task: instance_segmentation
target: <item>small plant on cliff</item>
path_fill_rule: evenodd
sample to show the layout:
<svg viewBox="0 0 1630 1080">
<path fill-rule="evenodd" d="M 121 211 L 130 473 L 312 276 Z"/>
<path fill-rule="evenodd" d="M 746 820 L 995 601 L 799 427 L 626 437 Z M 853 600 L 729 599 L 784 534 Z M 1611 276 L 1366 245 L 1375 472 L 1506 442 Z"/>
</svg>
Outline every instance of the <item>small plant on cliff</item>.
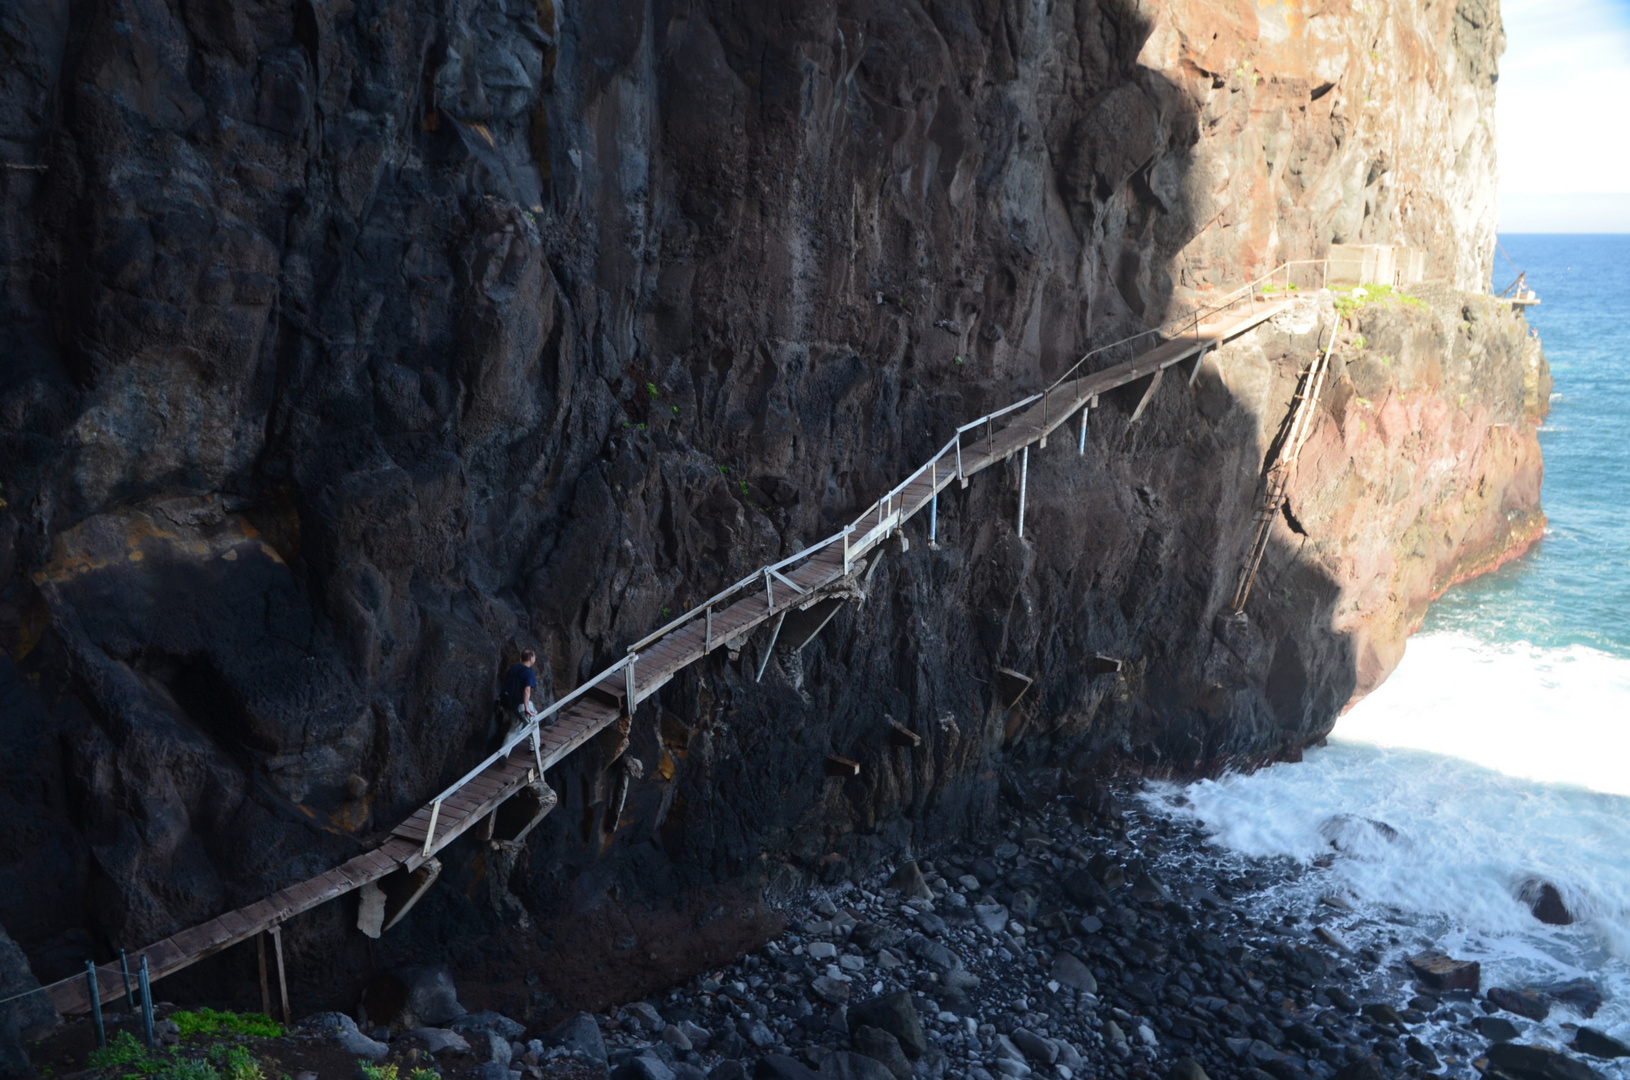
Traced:
<svg viewBox="0 0 1630 1080">
<path fill-rule="evenodd" d="M 1353 343 L 1355 349 L 1362 351 L 1367 347 L 1367 340 L 1364 335 L 1360 334 L 1355 337 Z"/>
<path fill-rule="evenodd" d="M 157 1080 L 222 1080 L 221 1074 L 215 1067 L 205 1060 L 183 1058 L 176 1061 L 158 1074 Z"/>
<path fill-rule="evenodd" d="M 416 1068 L 410 1074 L 410 1080 L 441 1080 L 440 1074 L 434 1070 L 426 1068 Z"/>
<path fill-rule="evenodd" d="M 398 1068 L 397 1064 L 380 1064 L 358 1059 L 359 1071 L 366 1080 L 399 1080 Z"/>
<path fill-rule="evenodd" d="M 228 1047 L 218 1047 L 214 1055 L 226 1080 L 265 1080 L 261 1066 L 247 1048 L 240 1045 L 235 1045 Z"/>
<path fill-rule="evenodd" d="M 648 393 L 652 401 L 659 399 L 660 392 L 657 386 L 654 382 L 647 382 L 646 387 Z"/>
<path fill-rule="evenodd" d="M 265 1038 L 276 1038 L 283 1034 L 283 1027 L 263 1014 L 255 1013 L 240 1014 L 206 1008 L 193 1011 L 183 1010 L 171 1014 L 170 1019 L 176 1023 L 180 1034 L 183 1038 L 194 1035 L 215 1036 L 226 1034 Z"/>
<path fill-rule="evenodd" d="M 110 1040 L 108 1046 L 93 1051 L 86 1057 L 86 1066 L 90 1069 L 117 1067 L 122 1070 L 128 1069 L 143 1073 L 155 1071 L 160 1064 L 137 1039 L 130 1031 L 120 1031 Z"/>
</svg>

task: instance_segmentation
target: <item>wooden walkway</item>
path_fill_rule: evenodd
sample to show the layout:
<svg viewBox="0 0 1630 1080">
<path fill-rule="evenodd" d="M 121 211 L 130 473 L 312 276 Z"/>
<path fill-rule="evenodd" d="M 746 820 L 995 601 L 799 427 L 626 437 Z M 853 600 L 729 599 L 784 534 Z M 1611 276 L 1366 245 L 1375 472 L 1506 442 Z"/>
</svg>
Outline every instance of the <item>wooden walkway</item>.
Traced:
<svg viewBox="0 0 1630 1080">
<path fill-rule="evenodd" d="M 547 710 L 544 722 L 515 735 L 495 754 L 396 827 L 384 843 L 334 869 L 150 945 L 131 957 L 132 970 L 144 955 L 154 980 L 284 923 L 296 915 L 393 874 L 414 872 L 547 770 L 632 709 L 667 683 L 675 674 L 722 644 L 740 643 L 751 630 L 794 609 L 811 606 L 864 568 L 864 557 L 930 503 L 939 492 L 1035 444 L 1045 447 L 1047 436 L 1097 403 L 1099 395 L 1145 378 L 1152 379 L 1132 418 L 1138 420 L 1167 369 L 1204 353 L 1296 304 L 1294 298 L 1259 298 L 1252 284 L 1225 308 L 1194 318 L 1179 334 L 1126 362 L 1089 374 L 1077 374 L 1083 363 L 1046 391 L 963 427 L 944 449 L 840 533 L 780 563 L 761 569 L 638 643 L 630 653 Z M 72 1015 L 90 1010 L 86 977 L 76 976 L 48 987 L 59 1014 Z M 125 993 L 118 964 L 98 968 L 99 996 L 105 1003 Z"/>
</svg>

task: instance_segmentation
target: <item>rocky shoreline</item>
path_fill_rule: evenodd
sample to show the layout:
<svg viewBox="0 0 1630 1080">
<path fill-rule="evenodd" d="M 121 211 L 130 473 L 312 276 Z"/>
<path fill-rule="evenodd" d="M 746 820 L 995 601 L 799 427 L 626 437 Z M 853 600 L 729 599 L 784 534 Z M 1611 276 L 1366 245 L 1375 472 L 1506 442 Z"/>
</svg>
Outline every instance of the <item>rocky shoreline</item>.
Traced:
<svg viewBox="0 0 1630 1080">
<path fill-rule="evenodd" d="M 290 1038 L 343 1052 L 337 1060 L 365 1059 L 493 1080 L 596 1075 L 625 1080 L 1071 1080 L 1087 1076 L 1124 1080 L 1378 1080 L 1383 1077 L 1503 1077 L 1509 1080 L 1589 1080 L 1606 1059 L 1630 1054 L 1630 1048 L 1587 1026 L 1576 1027 L 1572 1055 L 1557 1050 L 1535 1024 L 1553 1006 L 1589 1019 L 1601 997 L 1587 981 L 1546 988 L 1479 988 L 1478 965 L 1419 953 L 1424 940 L 1404 922 L 1361 913 L 1333 892 L 1299 911 L 1279 887 L 1325 867 L 1220 856 L 1198 825 L 1168 817 L 1134 791 L 1123 788 L 1082 803 L 1006 818 L 995 837 L 951 846 L 864 883 L 846 882 L 785 905 L 788 932 L 725 968 L 601 1015 L 578 1014 L 544 1034 L 493 1012 L 465 1013 L 446 975 L 423 971 L 394 1016 L 355 1019 L 335 1012 L 308 1017 Z M 1330 859 L 1342 858 L 1338 830 Z"/>
</svg>

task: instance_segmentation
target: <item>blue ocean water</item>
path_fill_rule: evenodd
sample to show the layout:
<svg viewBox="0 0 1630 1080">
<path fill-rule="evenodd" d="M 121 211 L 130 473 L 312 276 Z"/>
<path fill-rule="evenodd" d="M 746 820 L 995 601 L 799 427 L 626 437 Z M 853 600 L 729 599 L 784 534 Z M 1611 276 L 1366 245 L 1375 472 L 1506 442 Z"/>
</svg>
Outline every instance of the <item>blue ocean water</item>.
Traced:
<svg viewBox="0 0 1630 1080">
<path fill-rule="evenodd" d="M 1540 434 L 1547 469 L 1543 498 L 1551 526 L 1539 549 L 1530 556 L 1448 594 L 1430 611 L 1424 632 L 1460 631 L 1482 640 L 1529 643 L 1549 648 L 1580 644 L 1630 658 L 1630 382 L 1630 235 L 1516 235 L 1500 237 L 1504 255 L 1496 255 L 1496 288 L 1504 288 L 1522 267 L 1542 302 L 1528 311 L 1529 321 L 1540 333 L 1555 381 L 1551 412 Z"/>
<path fill-rule="evenodd" d="M 1324 911 L 1319 900 L 1334 893 L 1353 904 L 1337 931 L 1377 948 L 1394 961 L 1428 946 L 1483 962 L 1483 985 L 1522 987 L 1588 977 L 1607 998 L 1592 1018 L 1558 1006 L 1542 1024 L 1516 1019 L 1525 1040 L 1562 1048 L 1586 1022 L 1630 1042 L 1630 315 L 1630 235 L 1503 235 L 1494 284 L 1501 289 L 1522 269 L 1542 300 L 1527 316 L 1540 333 L 1555 381 L 1551 412 L 1540 434 L 1546 468 L 1543 500 L 1550 527 L 1534 551 L 1491 575 L 1455 588 L 1434 605 L 1395 674 L 1338 722 L 1329 744 L 1301 762 L 1150 793 L 1151 805 L 1203 822 L 1223 858 L 1285 858 L 1328 867 L 1289 882 L 1260 901 L 1267 908 Z M 1571 926 L 1542 926 L 1519 899 L 1525 882 L 1554 883 L 1577 919 Z M 1630 1079 L 1630 1060 L 1590 1062 L 1609 1076 Z M 1397 831 L 1395 839 L 1361 824 L 1382 821 Z M 1465 1032 L 1445 1028 L 1444 1039 L 1466 1041 Z M 1447 1071 L 1470 1074 L 1465 1057 Z M 1331 836 L 1341 836 L 1344 850 L 1332 853 Z"/>
</svg>

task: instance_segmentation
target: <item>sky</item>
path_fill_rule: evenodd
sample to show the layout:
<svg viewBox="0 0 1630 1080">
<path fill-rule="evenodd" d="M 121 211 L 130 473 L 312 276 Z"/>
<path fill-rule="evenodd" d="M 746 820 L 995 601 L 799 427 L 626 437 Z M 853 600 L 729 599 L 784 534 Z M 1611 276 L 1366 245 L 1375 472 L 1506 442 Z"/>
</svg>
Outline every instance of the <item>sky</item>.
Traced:
<svg viewBox="0 0 1630 1080">
<path fill-rule="evenodd" d="M 1500 0 L 1508 46 L 1500 63 L 1496 102 L 1500 184 L 1500 232 L 1630 232 L 1630 54 L 1630 0 Z"/>
</svg>

